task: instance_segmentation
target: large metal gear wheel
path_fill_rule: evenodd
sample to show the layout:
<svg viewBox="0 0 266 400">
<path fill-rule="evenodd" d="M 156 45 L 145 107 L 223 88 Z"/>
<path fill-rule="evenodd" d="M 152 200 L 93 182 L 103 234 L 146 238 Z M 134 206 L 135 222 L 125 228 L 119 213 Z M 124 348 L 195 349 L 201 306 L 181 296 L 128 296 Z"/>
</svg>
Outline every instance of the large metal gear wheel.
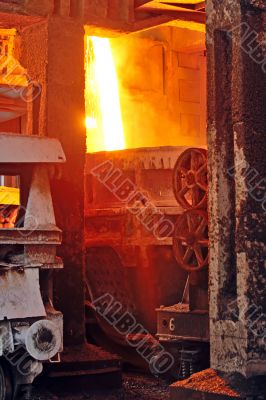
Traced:
<svg viewBox="0 0 266 400">
<path fill-rule="evenodd" d="M 185 210 L 194 209 L 205 209 L 207 205 L 207 194 L 208 190 L 207 173 L 207 152 L 205 149 L 191 148 L 182 153 L 175 164 L 173 178 L 174 193 L 177 201 Z"/>
<path fill-rule="evenodd" d="M 206 212 L 201 210 L 190 210 L 179 216 L 176 225 L 173 240 L 173 249 L 176 260 L 179 266 L 186 271 L 191 272 L 199 271 L 205 268 L 208 264 L 208 257 L 209 253 L 208 248 L 209 244 L 208 235 L 208 216 Z"/>
<path fill-rule="evenodd" d="M 13 396 L 13 391 L 11 375 L 6 364 L 1 359 L 0 361 L 0 400 L 12 400 Z"/>
</svg>

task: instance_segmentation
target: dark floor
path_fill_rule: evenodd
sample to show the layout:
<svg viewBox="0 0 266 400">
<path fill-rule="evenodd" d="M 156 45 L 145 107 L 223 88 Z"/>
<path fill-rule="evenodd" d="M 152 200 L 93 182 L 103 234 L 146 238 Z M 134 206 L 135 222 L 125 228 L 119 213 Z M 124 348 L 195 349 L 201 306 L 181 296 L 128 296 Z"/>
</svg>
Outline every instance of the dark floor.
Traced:
<svg viewBox="0 0 266 400">
<path fill-rule="evenodd" d="M 118 390 L 106 391 L 102 390 L 96 391 L 85 390 L 81 388 L 72 394 L 62 389 L 51 392 L 47 386 L 42 383 L 42 386 L 34 387 L 31 399 L 34 400 L 84 400 L 88 399 L 93 400 L 167 400 L 169 397 L 168 385 L 155 378 L 146 375 L 131 373 L 125 373 L 123 380 L 123 389 Z"/>
</svg>

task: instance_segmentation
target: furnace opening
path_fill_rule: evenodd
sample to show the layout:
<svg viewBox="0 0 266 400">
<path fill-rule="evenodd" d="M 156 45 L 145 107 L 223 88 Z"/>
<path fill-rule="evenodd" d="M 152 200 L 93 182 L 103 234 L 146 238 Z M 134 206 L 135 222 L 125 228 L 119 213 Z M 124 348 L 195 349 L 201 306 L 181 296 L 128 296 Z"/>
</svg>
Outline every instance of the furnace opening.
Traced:
<svg viewBox="0 0 266 400">
<path fill-rule="evenodd" d="M 96 321 L 95 326 L 88 326 L 88 334 L 97 342 L 102 334 L 116 346 L 115 351 L 124 355 L 128 345 L 125 336 L 121 334 L 100 315 L 95 315 L 90 306 L 93 299 L 103 298 L 108 294 L 119 306 L 117 313 L 121 318 L 126 310 L 149 332 L 171 348 L 171 338 L 184 344 L 177 350 L 184 353 L 184 357 L 204 352 L 202 359 L 208 360 L 208 229 L 207 196 L 206 84 L 205 32 L 203 26 L 196 31 L 195 25 L 172 23 L 135 33 L 109 38 L 97 38 L 91 35 L 88 27 L 86 39 L 86 107 L 87 151 L 85 177 L 85 225 L 87 290 L 86 299 L 86 309 L 89 320 L 92 314 Z M 191 336 L 187 318 L 200 327 Z M 139 359 L 133 363 L 142 365 Z"/>
<path fill-rule="evenodd" d="M 204 32 L 170 26 L 162 26 L 145 31 L 113 38 L 100 38 L 86 34 L 86 109 L 87 151 L 91 153 L 107 150 L 115 150 L 165 146 L 206 146 L 206 70 L 205 37 Z"/>
</svg>

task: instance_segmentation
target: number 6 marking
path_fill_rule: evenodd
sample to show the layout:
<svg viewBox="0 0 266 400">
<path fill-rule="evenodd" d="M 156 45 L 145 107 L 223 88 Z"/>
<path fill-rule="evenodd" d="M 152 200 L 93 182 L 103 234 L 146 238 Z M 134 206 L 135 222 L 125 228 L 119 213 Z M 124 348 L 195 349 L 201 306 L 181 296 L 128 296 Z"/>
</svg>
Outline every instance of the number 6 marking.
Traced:
<svg viewBox="0 0 266 400">
<path fill-rule="evenodd" d="M 171 318 L 169 322 L 169 328 L 171 332 L 175 331 L 175 319 L 173 318 Z"/>
</svg>

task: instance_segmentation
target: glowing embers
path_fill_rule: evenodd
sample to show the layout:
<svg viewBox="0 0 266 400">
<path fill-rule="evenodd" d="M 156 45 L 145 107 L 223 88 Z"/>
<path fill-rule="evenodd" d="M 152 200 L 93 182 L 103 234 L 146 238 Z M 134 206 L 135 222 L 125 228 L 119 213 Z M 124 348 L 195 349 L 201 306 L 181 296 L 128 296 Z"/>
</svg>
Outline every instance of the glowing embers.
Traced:
<svg viewBox="0 0 266 400">
<path fill-rule="evenodd" d="M 125 148 L 124 134 L 119 95 L 119 86 L 113 57 L 109 39 L 105 38 L 92 37 L 88 36 L 86 39 L 86 115 L 87 141 L 87 152 L 93 152 L 107 150 L 119 150 Z"/>
</svg>

